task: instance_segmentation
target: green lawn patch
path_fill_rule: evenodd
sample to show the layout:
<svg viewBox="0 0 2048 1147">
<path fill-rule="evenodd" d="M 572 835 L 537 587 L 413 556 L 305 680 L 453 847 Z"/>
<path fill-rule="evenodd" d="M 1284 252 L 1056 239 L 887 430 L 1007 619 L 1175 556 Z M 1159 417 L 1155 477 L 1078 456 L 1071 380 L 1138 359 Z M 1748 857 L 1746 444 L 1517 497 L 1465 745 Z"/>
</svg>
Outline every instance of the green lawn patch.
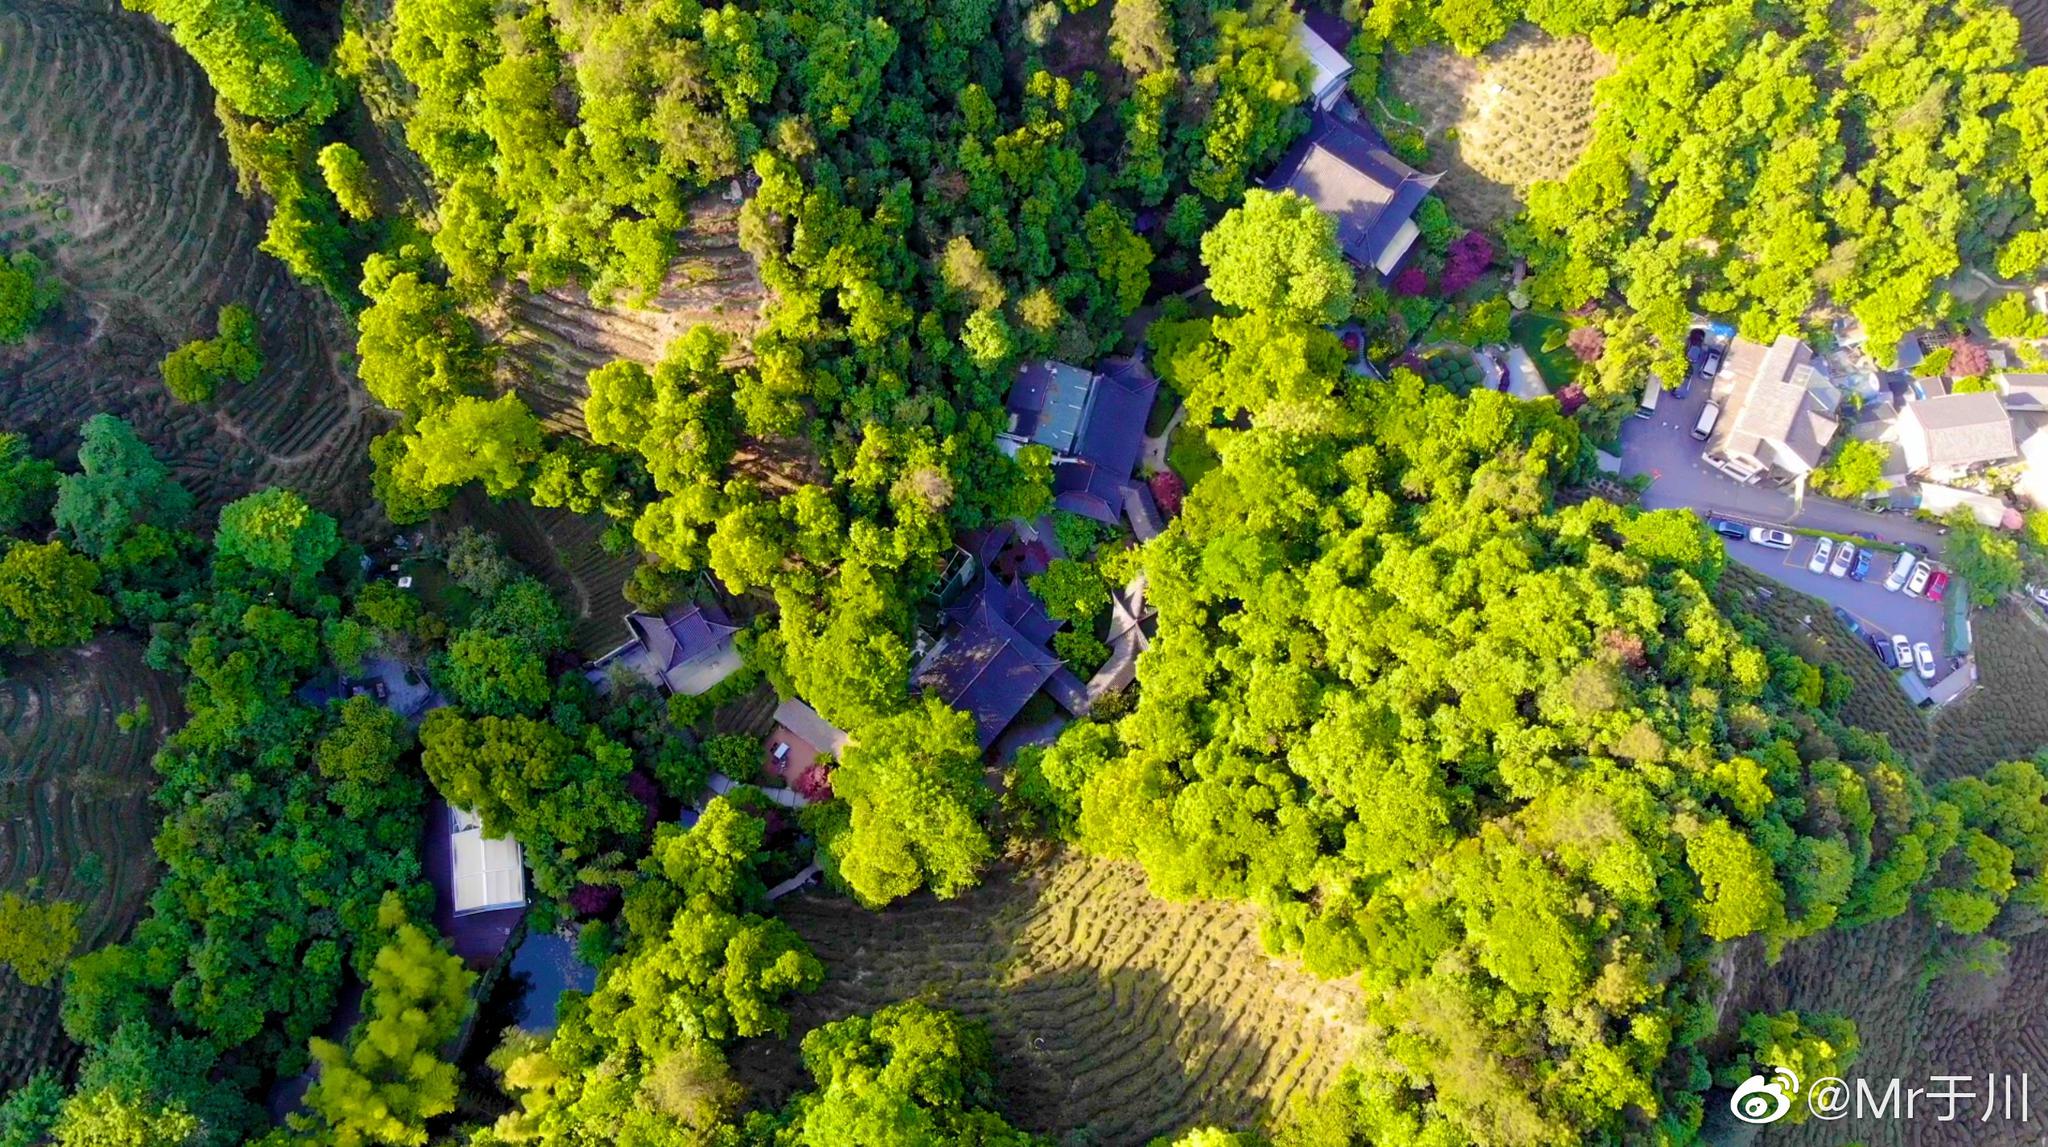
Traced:
<svg viewBox="0 0 2048 1147">
<path fill-rule="evenodd" d="M 1554 390 L 1573 382 L 1580 367 L 1578 360 L 1563 343 L 1571 325 L 1558 315 L 1526 309 L 1511 316 L 1509 324 L 1511 338 L 1530 355 L 1545 383 Z"/>
</svg>

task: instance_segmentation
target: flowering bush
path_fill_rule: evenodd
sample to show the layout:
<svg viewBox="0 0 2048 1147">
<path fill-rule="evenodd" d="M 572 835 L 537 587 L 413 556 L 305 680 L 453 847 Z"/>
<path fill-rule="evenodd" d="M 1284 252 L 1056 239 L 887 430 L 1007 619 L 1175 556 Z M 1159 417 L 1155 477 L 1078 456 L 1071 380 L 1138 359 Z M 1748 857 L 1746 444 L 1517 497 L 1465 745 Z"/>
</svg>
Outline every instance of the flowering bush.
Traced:
<svg viewBox="0 0 2048 1147">
<path fill-rule="evenodd" d="M 813 764 L 805 769 L 796 780 L 794 786 L 795 791 L 806 800 L 815 803 L 831 799 L 833 794 L 830 778 L 830 769 L 825 765 Z"/>
<path fill-rule="evenodd" d="M 1468 231 L 1451 245 L 1440 284 L 1440 291 L 1444 296 L 1456 295 L 1476 283 L 1492 264 L 1494 253 L 1490 240 L 1479 231 Z"/>
<path fill-rule="evenodd" d="M 1149 479 L 1150 490 L 1162 513 L 1170 517 L 1179 514 L 1186 491 L 1185 481 L 1176 473 L 1170 470 L 1160 470 Z"/>
<path fill-rule="evenodd" d="M 1411 266 L 1397 275 L 1391 286 L 1393 293 L 1400 296 L 1414 297 L 1425 294 L 1429 288 L 1428 275 L 1419 267 Z"/>
</svg>

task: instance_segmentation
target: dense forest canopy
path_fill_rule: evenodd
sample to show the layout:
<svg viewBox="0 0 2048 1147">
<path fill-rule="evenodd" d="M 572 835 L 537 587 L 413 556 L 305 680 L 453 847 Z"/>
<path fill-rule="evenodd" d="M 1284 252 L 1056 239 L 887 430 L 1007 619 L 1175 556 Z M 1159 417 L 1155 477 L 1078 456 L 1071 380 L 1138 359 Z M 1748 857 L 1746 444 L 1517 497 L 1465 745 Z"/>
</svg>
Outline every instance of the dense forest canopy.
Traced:
<svg viewBox="0 0 2048 1147">
<path fill-rule="evenodd" d="M 957 897 L 1036 831 L 1142 866 L 1159 896 L 1252 901 L 1271 952 L 1364 989 L 1367 1034 L 1338 1087 L 1275 1122 L 1292 1147 L 1696 1143 L 1709 1089 L 1769 1064 L 1839 1069 L 1859 1047 L 1847 1020 L 1783 1011 L 1718 1022 L 1717 945 L 1786 946 L 1920 910 L 1973 966 L 1996 966 L 2008 931 L 2048 910 L 2048 782 L 2029 760 L 1929 786 L 1888 743 L 1839 719 L 1850 679 L 1785 651 L 1721 589 L 1726 551 L 1695 517 L 1588 496 L 1592 447 L 1613 412 L 1507 398 L 1454 371 L 1364 373 L 1331 325 L 1436 305 L 1357 274 L 1311 202 L 1249 186 L 1302 129 L 1311 71 L 1286 0 L 837 1 L 443 0 L 278 8 L 262 0 L 128 0 L 164 23 L 212 81 L 232 159 L 271 206 L 265 248 L 350 313 L 362 387 L 389 415 L 370 449 L 375 493 L 393 524 L 433 524 L 421 589 L 381 575 L 331 516 L 282 488 L 205 509 L 123 421 L 90 417 L 68 468 L 0 436 L 0 646 L 69 647 L 121 626 L 182 686 L 183 708 L 157 756 L 161 880 L 134 934 L 68 961 L 69 905 L 6 900 L 0 916 L 52 933 L 0 953 L 26 981 L 65 975 L 64 1029 L 86 1052 L 73 1078 L 40 1077 L 0 1104 L 0 1145 L 718 1145 L 1037 1144 L 1002 1112 L 988 1031 L 919 999 L 817 1025 L 799 1043 L 810 1086 L 773 1108 L 747 1095 L 727 1057 L 744 1041 L 789 1037 L 791 1000 L 835 976 L 773 911 L 767 887 L 815 862 L 829 888 L 876 910 L 921 891 Z M 1391 58 L 1437 40 L 1476 53 L 1523 19 L 1612 53 L 1589 148 L 1496 237 L 1461 230 L 1438 199 L 1417 210 L 1423 288 L 1489 290 L 1496 241 L 1528 263 L 1522 303 L 1612 316 L 1580 328 L 1589 394 L 1619 399 L 1674 363 L 1696 310 L 1765 338 L 1851 311 L 1879 348 L 1952 309 L 1944 286 L 1969 268 L 2029 280 L 2048 262 L 2048 71 L 2022 67 L 2016 20 L 1996 4 L 1388 0 L 1357 11 L 1354 91 L 1372 97 Z M 1102 663 L 1110 587 L 1141 573 L 1158 625 L 1135 686 L 1010 764 L 999 800 L 973 718 L 910 688 L 920 621 L 959 532 L 1050 510 L 1051 452 L 997 445 L 1017 363 L 1051 355 L 1083 366 L 1136 343 L 1214 457 L 1199 481 L 1154 487 L 1173 523 L 1143 546 L 1070 514 L 1052 527 L 1062 555 L 1028 583 L 1067 630 L 1052 645 L 1069 667 Z M 465 488 L 604 519 L 603 546 L 641 558 L 626 594 L 648 612 L 722 593 L 744 604 L 739 673 L 701 698 L 586 675 L 562 603 L 484 535 L 441 519 Z M 419 846 L 431 794 L 524 844 L 533 929 L 574 928 L 596 983 L 565 995 L 552 1033 L 514 1033 L 469 1077 L 445 1057 L 474 1019 L 471 976 L 429 928 Z M 696 212 L 729 190 L 766 299 L 750 332 L 684 327 L 651 360 L 603 362 L 582 379 L 581 434 L 529 406 L 535 368 L 490 341 L 524 294 L 582 291 L 593 308 L 659 305 Z M 715 771 L 754 776 L 764 745 L 714 716 L 764 681 L 852 734 L 800 817 L 742 784 L 675 824 Z M 263 369 L 254 311 L 224 306 L 216 330 L 161 359 L 169 394 L 198 403 Z M 33 254 L 0 260 L 0 345 L 25 341 L 63 298 Z M 333 693 L 375 657 L 432 682 L 431 713 Z M 1484 298 L 1438 327 L 1474 344 L 1507 340 L 1508 299 Z M 265 1101 L 312 1067 L 303 1105 L 279 1123 Z M 1250 1147 L 1256 1135 L 1191 1128 L 1182 1147 Z M 365 1000 L 353 1030 L 323 1032 L 352 984 Z"/>
</svg>

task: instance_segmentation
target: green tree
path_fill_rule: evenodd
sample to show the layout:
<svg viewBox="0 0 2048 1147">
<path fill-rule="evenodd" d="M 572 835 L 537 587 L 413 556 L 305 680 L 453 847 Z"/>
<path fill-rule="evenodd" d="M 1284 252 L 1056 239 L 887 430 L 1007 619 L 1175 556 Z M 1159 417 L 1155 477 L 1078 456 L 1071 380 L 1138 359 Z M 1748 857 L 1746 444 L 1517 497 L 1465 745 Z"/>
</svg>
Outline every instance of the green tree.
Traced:
<svg viewBox="0 0 2048 1147">
<path fill-rule="evenodd" d="M 1732 1087 L 1751 1075 L 1773 1076 L 1774 1069 L 1782 1068 L 1792 1073 L 1799 1084 L 1790 1094 L 1793 1101 L 1784 1121 L 1792 1126 L 1804 1122 L 1808 1115 L 1807 1088 L 1814 1080 L 1845 1077 L 1858 1056 L 1859 1044 L 1856 1023 L 1845 1017 L 1788 1011 L 1779 1013 L 1754 1012 L 1744 1018 L 1739 1030 L 1741 1054 L 1722 1074 L 1724 1084 Z"/>
<path fill-rule="evenodd" d="M 317 1037 L 309 1046 L 321 1069 L 306 1094 L 306 1106 L 319 1115 L 338 1147 L 356 1147 L 368 1143 L 415 1147 L 428 1143 L 427 1120 L 455 1109 L 459 1080 L 456 1066 L 439 1058 L 439 1050 L 458 1033 L 470 1009 L 469 989 L 476 978 L 428 932 L 406 920 L 402 903 L 392 894 L 380 909 L 379 922 L 392 936 L 376 953 L 365 990 L 365 1014 L 345 1047 Z"/>
<path fill-rule="evenodd" d="M 1833 457 L 1813 475 L 1813 484 L 1818 491 L 1831 497 L 1851 499 L 1882 493 L 1890 487 L 1883 475 L 1883 468 L 1892 453 L 1890 444 L 1848 437 L 1840 446 Z"/>
<path fill-rule="evenodd" d="M 928 885 L 941 897 L 953 897 L 973 886 L 992 853 L 991 843 L 978 818 L 993 801 L 981 778 L 981 754 L 972 718 L 929 698 L 923 706 L 859 726 L 832 778 L 835 797 L 844 803 L 845 817 L 821 843 L 826 865 L 864 904 L 879 907 Z"/>
<path fill-rule="evenodd" d="M 257 569 L 285 578 L 301 590 L 306 589 L 340 550 L 341 543 L 335 519 L 308 506 L 298 494 L 285 488 L 271 488 L 235 501 L 222 509 L 215 537 L 216 552 L 241 559 Z"/>
<path fill-rule="evenodd" d="M 0 626 L 0 636 L 23 640 L 37 647 L 73 646 L 90 640 L 95 629 L 110 622 L 114 616 L 108 600 L 99 592 L 101 568 L 89 558 L 70 552 L 60 541 L 40 545 L 14 541 L 0 560 Z"/>
<path fill-rule="evenodd" d="M 1335 220 L 1296 192 L 1247 191 L 1243 205 L 1228 212 L 1201 240 L 1202 262 L 1209 272 L 1210 293 L 1221 305 L 1319 326 L 1338 323 L 1349 315 L 1355 279 L 1338 243 Z"/>
<path fill-rule="evenodd" d="M 63 900 L 31 901 L 13 892 L 0 894 L 0 964 L 10 965 L 23 983 L 33 987 L 46 986 L 61 972 L 79 939 L 78 904 Z"/>
<path fill-rule="evenodd" d="M 361 222 L 375 218 L 377 207 L 375 183 L 362 156 L 346 143 L 337 142 L 326 145 L 318 154 L 318 164 L 327 186 L 341 208 L 351 219 Z"/>
<path fill-rule="evenodd" d="M 1966 508 L 1951 513 L 1945 521 L 1948 531 L 1943 557 L 1956 575 L 1968 581 L 1974 594 L 1986 600 L 1995 600 L 2018 589 L 2024 580 L 2025 571 L 2016 537 L 1980 524 Z"/>
<path fill-rule="evenodd" d="M 0 533 L 12 533 L 44 520 L 52 508 L 59 477 L 55 464 L 31 454 L 25 437 L 17 433 L 0 431 Z"/>
<path fill-rule="evenodd" d="M 61 297 L 61 292 L 47 274 L 41 261 L 27 252 L 17 252 L 0 258 L 0 345 L 15 345 L 23 342 Z"/>
<path fill-rule="evenodd" d="M 174 529 L 191 513 L 193 498 L 139 439 L 130 425 L 110 415 L 100 414 L 87 419 L 80 429 L 79 472 L 60 479 L 54 513 L 56 525 L 82 553 L 99 558 L 112 549 L 139 523 Z"/>
<path fill-rule="evenodd" d="M 221 309 L 217 318 L 215 339 L 192 341 L 174 349 L 159 366 L 166 389 L 180 402 L 193 403 L 206 401 L 212 398 L 220 384 L 230 380 L 244 384 L 253 382 L 262 371 L 263 362 L 254 315 L 241 305 L 230 305 Z"/>
</svg>

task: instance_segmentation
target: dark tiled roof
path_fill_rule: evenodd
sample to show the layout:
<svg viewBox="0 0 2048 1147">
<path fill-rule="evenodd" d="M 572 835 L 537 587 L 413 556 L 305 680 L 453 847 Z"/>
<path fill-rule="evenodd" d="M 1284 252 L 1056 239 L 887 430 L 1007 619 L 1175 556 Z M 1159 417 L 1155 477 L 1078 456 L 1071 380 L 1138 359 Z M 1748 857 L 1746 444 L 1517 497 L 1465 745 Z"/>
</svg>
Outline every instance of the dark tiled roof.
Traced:
<svg viewBox="0 0 2048 1147">
<path fill-rule="evenodd" d="M 689 605 L 670 608 L 661 618 L 639 613 L 628 615 L 626 623 L 664 672 L 700 656 L 722 649 L 739 630 L 716 606 Z"/>
<path fill-rule="evenodd" d="M 1142 451 L 1145 423 L 1159 384 L 1140 360 L 1128 358 L 1110 359 L 1097 379 L 1075 454 L 1077 458 L 1054 467 L 1055 506 L 1110 525 L 1118 524 L 1130 477 Z"/>
<path fill-rule="evenodd" d="M 1331 13 L 1309 5 L 1300 10 L 1301 20 L 1311 30 L 1340 53 L 1346 51 L 1353 36 L 1352 28 L 1341 18 Z"/>
<path fill-rule="evenodd" d="M 1063 453 L 1072 451 L 1083 420 L 1091 389 L 1092 375 L 1085 369 L 1055 360 L 1043 359 L 1021 364 L 1008 396 L 1007 407 L 1015 419 L 1014 432 L 1020 436 Z"/>
<path fill-rule="evenodd" d="M 1370 268 L 1441 176 L 1420 174 L 1392 154 L 1371 129 L 1319 110 L 1311 113 L 1311 125 L 1282 158 L 1265 185 L 1272 190 L 1293 189 L 1337 219 L 1339 241 L 1349 258 Z"/>
<path fill-rule="evenodd" d="M 918 688 L 975 717 L 979 742 L 986 750 L 1060 667 L 1059 662 L 1039 644 L 1027 638 L 1004 614 L 1012 592 L 1000 582 L 984 576 L 982 591 L 961 606 L 946 612 L 953 631 L 925 658 L 916 675 Z"/>
</svg>

